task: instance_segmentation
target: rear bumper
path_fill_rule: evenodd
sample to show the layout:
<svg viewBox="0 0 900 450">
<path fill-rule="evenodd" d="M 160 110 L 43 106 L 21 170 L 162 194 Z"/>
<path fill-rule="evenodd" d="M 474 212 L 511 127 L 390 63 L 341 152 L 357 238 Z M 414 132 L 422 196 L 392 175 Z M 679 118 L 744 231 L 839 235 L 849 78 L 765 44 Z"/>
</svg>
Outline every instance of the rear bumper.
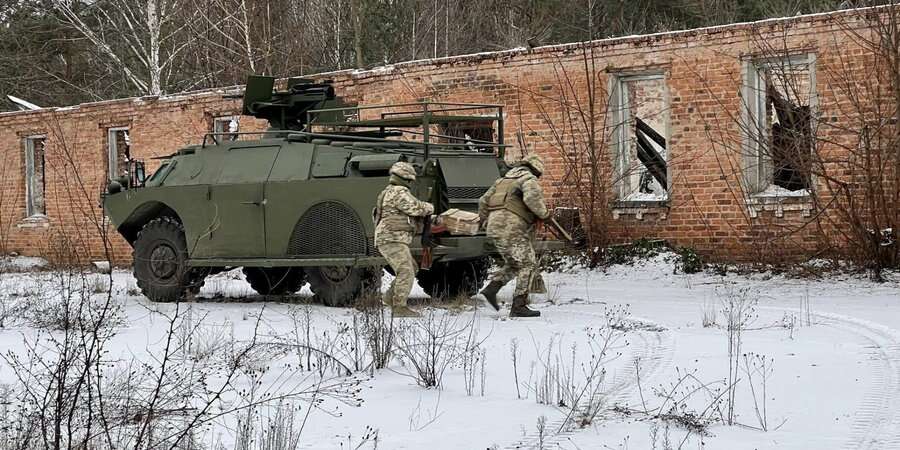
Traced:
<svg viewBox="0 0 900 450">
<path fill-rule="evenodd" d="M 445 261 L 463 260 L 483 257 L 493 255 L 497 253 L 492 241 L 486 236 L 458 236 L 456 237 L 445 237 L 435 238 L 435 242 L 439 245 L 433 249 L 433 255 L 438 259 Z M 417 254 L 421 254 L 422 250 L 421 248 L 412 250 Z"/>
</svg>

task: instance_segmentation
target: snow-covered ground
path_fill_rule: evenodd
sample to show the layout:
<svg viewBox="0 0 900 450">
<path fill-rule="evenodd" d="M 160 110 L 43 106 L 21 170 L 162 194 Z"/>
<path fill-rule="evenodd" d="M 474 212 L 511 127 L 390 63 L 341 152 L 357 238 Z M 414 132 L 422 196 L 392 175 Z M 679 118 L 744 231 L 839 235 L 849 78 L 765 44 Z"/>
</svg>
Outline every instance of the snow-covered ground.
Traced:
<svg viewBox="0 0 900 450">
<path fill-rule="evenodd" d="M 480 303 L 477 308 L 462 304 L 425 307 L 426 322 L 453 335 L 444 352 L 460 351 L 441 376 L 441 388 L 426 389 L 417 384 L 412 363 L 399 353 L 385 369 L 353 376 L 359 402 L 322 395 L 316 408 L 306 409 L 310 396 L 284 400 L 299 407 L 300 449 L 376 448 L 387 449 L 483 449 L 487 448 L 638 449 L 689 448 L 730 449 L 898 449 L 900 444 L 900 283 L 895 273 L 887 283 L 875 284 L 850 274 L 821 279 L 798 279 L 763 273 L 745 275 L 675 274 L 665 255 L 631 265 L 614 267 L 605 272 L 580 270 L 545 275 L 549 294 L 532 296 L 543 315 L 538 319 L 509 319 Z M 341 363 L 352 367 L 358 346 L 350 331 L 359 313 L 309 303 L 309 291 L 283 302 L 266 302 L 254 296 L 237 271 L 209 277 L 197 301 L 188 306 L 195 353 L 211 357 L 256 335 L 257 342 L 306 344 L 339 356 Z M 151 361 L 162 352 L 174 304 L 153 304 L 139 295 L 129 272 L 115 271 L 112 290 L 124 317 L 109 345 L 110 360 L 131 358 Z M 255 381 L 258 397 L 296 391 L 318 379 L 297 368 L 310 355 L 300 350 L 260 357 L 260 372 L 234 380 L 235 394 L 224 396 L 222 410 L 238 403 Z M 0 290 L 8 301 L 22 301 L 54 285 L 52 272 L 27 272 L 2 274 Z M 0 353 L 24 353 L 23 341 L 39 337 L 32 321 L 9 320 L 0 333 Z M 229 444 L 235 440 L 237 417 L 227 415 L 215 421 L 202 440 Z M 744 323 L 735 359 L 729 353 L 728 314 Z M 15 375 L 7 363 L 0 361 L 0 384 L 15 384 Z M 733 402 L 728 387 L 730 361 L 738 366 L 732 370 Z M 572 410 L 567 392 L 576 392 L 578 408 Z M 726 425 L 729 402 L 735 407 L 731 425 Z M 413 296 L 425 303 L 425 294 L 416 287 Z M 511 285 L 501 292 L 502 299 L 511 297 Z M 272 408 L 260 407 L 260 421 Z M 398 328 L 416 327 L 405 320 Z M 689 426 L 707 423 L 704 430 Z"/>
</svg>

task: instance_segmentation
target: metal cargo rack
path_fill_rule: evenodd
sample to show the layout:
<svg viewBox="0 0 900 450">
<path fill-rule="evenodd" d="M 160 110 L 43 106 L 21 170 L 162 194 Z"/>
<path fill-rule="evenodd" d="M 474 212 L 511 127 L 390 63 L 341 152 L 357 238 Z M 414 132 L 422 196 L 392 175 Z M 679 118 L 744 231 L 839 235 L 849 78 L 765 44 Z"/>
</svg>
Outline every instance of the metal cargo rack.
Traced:
<svg viewBox="0 0 900 450">
<path fill-rule="evenodd" d="M 353 141 L 362 146 L 377 148 L 381 146 L 422 151 L 427 159 L 432 149 L 440 151 L 463 151 L 472 152 L 471 147 L 490 149 L 502 158 L 506 147 L 504 143 L 503 106 L 494 104 L 454 103 L 444 102 L 414 102 L 408 103 L 314 109 L 306 112 L 306 130 L 295 134 L 318 138 Z M 492 126 L 496 123 L 496 140 L 487 140 L 433 133 L 431 129 L 433 125 L 480 124 Z M 368 131 L 314 131 L 318 127 L 346 128 L 351 129 L 368 128 Z M 418 136 L 422 140 L 390 139 L 406 135 Z M 373 115 L 377 118 L 361 119 L 365 114 Z M 325 118 L 333 119 L 337 117 L 345 120 L 321 120 Z M 447 142 L 433 142 L 435 137 Z M 472 113 L 485 110 L 490 112 L 479 114 Z"/>
</svg>

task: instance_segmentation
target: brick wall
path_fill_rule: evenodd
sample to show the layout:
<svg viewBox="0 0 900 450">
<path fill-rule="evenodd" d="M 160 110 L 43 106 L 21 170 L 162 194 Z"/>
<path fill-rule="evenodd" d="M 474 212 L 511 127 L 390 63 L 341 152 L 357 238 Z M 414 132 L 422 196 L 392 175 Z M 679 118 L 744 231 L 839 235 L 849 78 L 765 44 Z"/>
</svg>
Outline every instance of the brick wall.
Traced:
<svg viewBox="0 0 900 450">
<path fill-rule="evenodd" d="M 830 87 L 828 73 L 843 71 L 870 56 L 846 34 L 868 33 L 861 13 L 842 12 L 647 36 L 630 37 L 575 44 L 410 62 L 366 71 L 346 71 L 324 74 L 317 78 L 333 80 L 340 95 L 364 104 L 425 100 L 503 104 L 506 113 L 505 142 L 515 144 L 517 131 L 523 133 L 532 149 L 544 157 L 549 171 L 543 182 L 553 205 L 574 205 L 573 193 L 561 181 L 571 174 L 565 151 L 554 144 L 552 137 L 576 104 L 583 109 L 593 91 L 598 112 L 594 117 L 600 130 L 598 141 L 608 148 L 611 143 L 607 100 L 614 77 L 647 73 L 663 74 L 664 84 L 667 105 L 670 194 L 667 203 L 616 203 L 609 206 L 608 234 L 614 242 L 644 237 L 661 238 L 725 259 L 751 258 L 761 254 L 790 254 L 801 249 L 812 249 L 821 244 L 820 227 L 810 225 L 808 200 L 793 199 L 755 207 L 749 206 L 742 186 L 740 144 L 742 136 L 740 125 L 743 61 L 772 54 L 772 48 L 816 56 L 818 108 L 822 116 L 842 121 L 840 107 L 847 99 Z M 80 256 L 105 259 L 102 242 L 103 217 L 97 200 L 106 180 L 108 128 L 129 127 L 132 156 L 148 161 L 149 169 L 155 168 L 153 157 L 168 154 L 187 144 L 196 143 L 212 128 L 213 118 L 239 113 L 239 101 L 222 99 L 223 91 L 211 91 L 160 98 L 124 99 L 51 110 L 0 114 L 0 151 L 3 155 L 0 195 L 0 227 L 5 251 L 43 255 L 64 235 L 77 242 Z M 46 217 L 26 218 L 25 165 L 23 137 L 46 134 Z M 113 232 L 109 237 L 115 261 L 127 262 L 131 248 Z M 243 116 L 240 131 L 260 130 L 264 124 Z M 606 175 L 615 176 L 608 157 Z M 591 54 L 587 71 L 584 52 Z"/>
</svg>

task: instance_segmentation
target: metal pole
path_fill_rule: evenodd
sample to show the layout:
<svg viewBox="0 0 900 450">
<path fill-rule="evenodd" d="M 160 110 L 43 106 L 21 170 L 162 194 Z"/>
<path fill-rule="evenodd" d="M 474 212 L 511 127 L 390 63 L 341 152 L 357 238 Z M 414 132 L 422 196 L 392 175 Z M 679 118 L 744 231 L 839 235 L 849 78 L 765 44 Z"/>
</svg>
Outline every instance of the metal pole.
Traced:
<svg viewBox="0 0 900 450">
<path fill-rule="evenodd" d="M 503 107 L 498 105 L 497 129 L 498 127 L 498 143 L 500 146 L 498 147 L 497 156 L 501 159 L 505 159 L 505 147 L 503 146 L 504 142 L 504 130 Z"/>
<path fill-rule="evenodd" d="M 427 102 L 423 104 L 423 125 L 424 153 L 424 157 L 427 162 L 430 156 L 430 114 L 428 108 L 428 104 Z"/>
</svg>

